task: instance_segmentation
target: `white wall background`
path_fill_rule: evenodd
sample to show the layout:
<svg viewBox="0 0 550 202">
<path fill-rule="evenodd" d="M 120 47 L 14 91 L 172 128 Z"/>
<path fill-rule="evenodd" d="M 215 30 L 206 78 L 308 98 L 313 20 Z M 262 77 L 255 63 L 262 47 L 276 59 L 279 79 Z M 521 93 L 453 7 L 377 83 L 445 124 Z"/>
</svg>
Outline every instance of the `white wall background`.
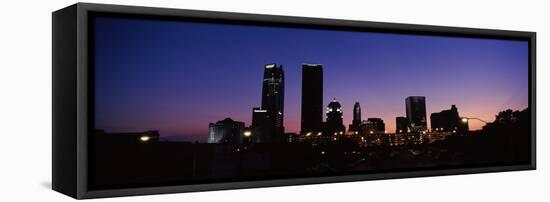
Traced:
<svg viewBox="0 0 550 202">
<path fill-rule="evenodd" d="M 550 7 L 546 1 L 536 0 L 513 1 L 505 0 L 462 0 L 458 1 L 418 0 L 353 1 L 345 0 L 330 1 L 312 0 L 273 0 L 269 1 L 255 0 L 179 0 L 135 1 L 126 0 L 122 1 L 89 1 L 96 3 L 104 3 L 252 13 L 315 17 L 376 21 L 483 28 L 536 31 L 538 35 L 538 59 L 537 64 L 538 106 L 538 170 L 532 171 L 391 180 L 256 189 L 116 198 L 107 201 L 252 201 L 256 202 L 305 201 L 434 201 L 524 201 L 535 199 L 542 201 L 549 199 L 550 176 L 548 156 L 548 121 L 550 96 L 546 88 L 550 86 L 550 73 L 547 67 L 550 63 L 550 25 Z M 50 190 L 51 182 L 51 12 L 74 3 L 67 0 L 43 1 L 13 1 L 3 0 L 0 5 L 0 102 L 0 201 L 67 201 L 71 199 Z"/>
</svg>

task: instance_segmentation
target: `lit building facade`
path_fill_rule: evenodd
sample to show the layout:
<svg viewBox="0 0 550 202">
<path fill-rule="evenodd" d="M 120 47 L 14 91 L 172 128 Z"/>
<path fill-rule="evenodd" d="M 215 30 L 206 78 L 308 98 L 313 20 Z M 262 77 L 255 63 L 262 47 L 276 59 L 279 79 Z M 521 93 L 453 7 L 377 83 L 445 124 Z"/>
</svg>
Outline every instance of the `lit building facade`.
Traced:
<svg viewBox="0 0 550 202">
<path fill-rule="evenodd" d="M 209 123 L 209 132 L 208 143 L 236 144 L 242 142 L 242 137 L 245 127 L 244 122 L 235 121 L 229 118 L 224 119 L 215 123 Z"/>
<path fill-rule="evenodd" d="M 334 99 L 328 104 L 327 109 L 326 116 L 327 116 L 324 129 L 324 134 L 329 135 L 343 135 L 345 132 L 345 127 L 343 124 L 343 110 L 341 104 Z"/>
<path fill-rule="evenodd" d="M 268 64 L 264 66 L 264 72 L 262 86 L 262 93 L 261 108 L 254 108 L 253 113 L 252 128 L 254 133 L 253 140 L 255 142 L 275 142 L 273 141 L 283 140 L 284 128 L 284 73 L 282 66 L 274 64 Z"/>
</svg>

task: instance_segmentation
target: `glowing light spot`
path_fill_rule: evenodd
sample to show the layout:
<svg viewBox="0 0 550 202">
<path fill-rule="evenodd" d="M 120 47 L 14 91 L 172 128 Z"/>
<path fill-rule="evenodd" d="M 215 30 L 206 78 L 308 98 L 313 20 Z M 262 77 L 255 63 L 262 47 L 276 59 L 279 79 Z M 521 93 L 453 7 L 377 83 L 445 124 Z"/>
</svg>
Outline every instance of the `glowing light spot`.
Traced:
<svg viewBox="0 0 550 202">
<path fill-rule="evenodd" d="M 149 141 L 150 139 L 150 137 L 148 136 L 141 136 L 140 139 L 140 141 L 145 142 Z"/>
</svg>

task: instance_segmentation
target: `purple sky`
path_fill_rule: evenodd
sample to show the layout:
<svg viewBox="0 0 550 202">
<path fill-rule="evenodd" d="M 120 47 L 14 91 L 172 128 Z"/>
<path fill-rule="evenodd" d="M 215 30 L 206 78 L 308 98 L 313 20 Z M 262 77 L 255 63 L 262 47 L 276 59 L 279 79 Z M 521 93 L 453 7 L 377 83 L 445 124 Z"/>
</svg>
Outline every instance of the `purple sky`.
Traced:
<svg viewBox="0 0 550 202">
<path fill-rule="evenodd" d="M 450 108 L 455 103 L 461 116 L 476 117 L 492 122 L 496 113 L 507 108 L 518 110 L 528 107 L 528 42 L 516 41 L 356 32 L 197 23 L 99 17 L 96 21 L 95 61 L 96 75 L 96 128 L 111 132 L 159 130 L 162 136 L 178 136 L 184 139 L 204 142 L 207 138 L 208 124 L 228 117 L 251 124 L 252 108 L 260 105 L 263 65 L 269 63 L 283 64 L 285 72 L 285 122 L 286 132 L 298 132 L 300 128 L 301 63 L 320 63 L 324 65 L 324 106 L 334 97 L 342 103 L 344 111 L 344 122 L 346 126 L 351 122 L 353 104 L 357 101 L 361 103 L 363 119 L 378 117 L 384 120 L 388 131 L 395 131 L 395 116 L 405 116 L 405 97 L 413 95 L 426 96 L 427 114 Z M 470 129 L 479 129 L 483 124 L 472 120 Z"/>
</svg>

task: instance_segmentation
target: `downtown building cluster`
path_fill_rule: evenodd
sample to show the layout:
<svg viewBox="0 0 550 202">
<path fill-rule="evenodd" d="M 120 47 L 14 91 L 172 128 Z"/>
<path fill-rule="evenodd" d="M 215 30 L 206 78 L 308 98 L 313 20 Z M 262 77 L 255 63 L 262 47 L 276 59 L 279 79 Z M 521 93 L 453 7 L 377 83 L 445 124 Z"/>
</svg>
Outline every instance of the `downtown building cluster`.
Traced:
<svg viewBox="0 0 550 202">
<path fill-rule="evenodd" d="M 426 100 L 425 96 L 410 96 L 405 99 L 405 116 L 396 117 L 396 128 L 395 133 L 387 131 L 384 122 L 381 118 L 371 117 L 363 120 L 361 116 L 361 105 L 358 101 L 354 105 L 352 114 L 353 118 L 347 129 L 343 122 L 344 111 L 342 106 L 334 97 L 323 111 L 323 64 L 302 64 L 301 128 L 299 134 L 285 133 L 284 122 L 284 71 L 282 65 L 268 64 L 264 67 L 261 106 L 252 108 L 252 124 L 247 128 L 243 122 L 234 121 L 229 118 L 209 124 L 209 132 L 208 143 L 270 143 L 293 142 L 311 142 L 316 145 L 346 139 L 356 141 L 363 145 L 387 145 L 392 146 L 414 144 L 420 144 L 426 141 L 431 142 L 442 139 L 449 135 L 464 134 L 468 131 L 468 122 L 462 122 L 455 105 L 452 105 L 451 109 L 431 114 L 431 130 L 427 125 Z M 323 112 L 327 118 L 323 121 Z"/>
</svg>

